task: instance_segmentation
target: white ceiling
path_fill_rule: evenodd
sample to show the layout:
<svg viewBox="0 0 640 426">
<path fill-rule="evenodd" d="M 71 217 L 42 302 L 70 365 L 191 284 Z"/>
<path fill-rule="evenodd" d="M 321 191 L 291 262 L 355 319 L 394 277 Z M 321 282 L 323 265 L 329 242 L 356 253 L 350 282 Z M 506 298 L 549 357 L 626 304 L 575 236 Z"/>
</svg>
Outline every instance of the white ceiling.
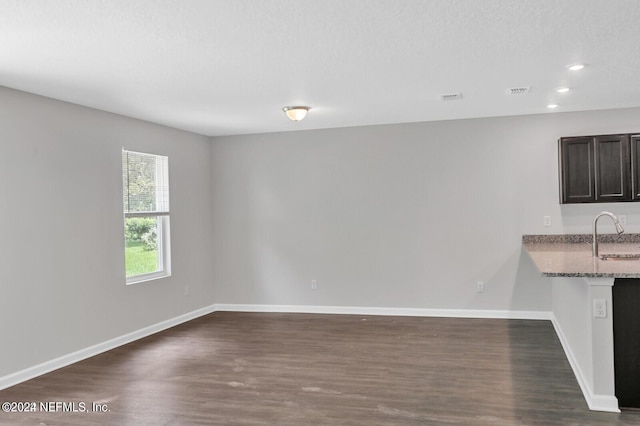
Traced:
<svg viewBox="0 0 640 426">
<path fill-rule="evenodd" d="M 463 118 L 548 113 L 547 103 L 558 103 L 556 112 L 640 106 L 640 0 L 183 0 L 0 0 L 0 85 L 212 136 Z M 286 118 L 280 108 L 298 103 L 312 108 L 304 122 L 293 123 Z M 506 88 L 531 86 L 530 95 L 506 96 Z M 578 61 L 590 64 L 582 72 L 570 72 L 565 66 Z M 460 101 L 440 101 L 439 94 L 463 93 Z M 564 84 L 573 90 L 560 96 L 553 89 Z"/>
</svg>

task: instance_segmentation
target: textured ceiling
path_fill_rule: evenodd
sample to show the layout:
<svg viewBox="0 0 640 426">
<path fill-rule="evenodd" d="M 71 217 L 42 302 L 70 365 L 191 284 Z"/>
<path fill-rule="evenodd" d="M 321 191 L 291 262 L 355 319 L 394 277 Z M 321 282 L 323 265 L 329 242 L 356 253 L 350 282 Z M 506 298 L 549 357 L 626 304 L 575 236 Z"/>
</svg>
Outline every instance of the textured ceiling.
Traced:
<svg viewBox="0 0 640 426">
<path fill-rule="evenodd" d="M 463 118 L 548 113 L 547 103 L 558 103 L 556 112 L 640 106 L 640 0 L 623 0 L 267 0 L 0 0 L 0 85 L 212 136 Z M 289 122 L 280 108 L 298 103 L 312 108 L 304 122 Z M 532 86 L 529 95 L 509 96 L 504 93 L 508 87 Z M 565 66 L 578 61 L 590 64 L 582 72 L 569 72 Z M 462 92 L 462 100 L 442 102 L 438 95 Z M 554 88 L 565 85 L 573 89 L 567 94 L 556 94 Z"/>
</svg>

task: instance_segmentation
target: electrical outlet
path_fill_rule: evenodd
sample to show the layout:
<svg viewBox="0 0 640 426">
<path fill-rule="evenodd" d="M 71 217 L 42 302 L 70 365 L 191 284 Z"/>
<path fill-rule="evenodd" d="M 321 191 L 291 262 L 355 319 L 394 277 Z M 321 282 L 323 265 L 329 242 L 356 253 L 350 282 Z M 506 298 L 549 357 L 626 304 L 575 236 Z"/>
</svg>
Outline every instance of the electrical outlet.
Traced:
<svg viewBox="0 0 640 426">
<path fill-rule="evenodd" d="M 551 227 L 551 216 L 544 216 L 543 219 L 543 225 L 546 227 Z"/>
<path fill-rule="evenodd" d="M 620 224 L 625 225 L 627 224 L 627 216 L 625 215 L 619 215 L 617 216 L 620 223 Z"/>
<path fill-rule="evenodd" d="M 185 285 L 184 288 L 184 296 L 187 297 L 188 297 L 190 293 L 189 288 L 189 286 Z"/>
<path fill-rule="evenodd" d="M 593 302 L 593 314 L 594 318 L 606 318 L 607 316 L 607 307 L 606 300 L 604 299 L 594 299 Z"/>
<path fill-rule="evenodd" d="M 477 293 L 483 293 L 484 291 L 484 282 L 480 281 L 479 280 L 476 284 L 476 289 Z"/>
<path fill-rule="evenodd" d="M 318 284 L 317 280 L 313 279 L 312 281 L 311 279 L 311 289 L 313 290 L 317 290 L 318 286 Z"/>
</svg>

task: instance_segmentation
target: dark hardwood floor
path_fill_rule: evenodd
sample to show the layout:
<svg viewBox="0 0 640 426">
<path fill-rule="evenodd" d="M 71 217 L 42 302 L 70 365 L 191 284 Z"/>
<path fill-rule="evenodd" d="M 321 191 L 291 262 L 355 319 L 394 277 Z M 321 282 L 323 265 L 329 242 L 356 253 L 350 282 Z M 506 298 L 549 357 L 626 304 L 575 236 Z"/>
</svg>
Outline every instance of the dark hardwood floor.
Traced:
<svg viewBox="0 0 640 426">
<path fill-rule="evenodd" d="M 4 390 L 0 392 L 0 401 L 75 402 L 67 407 L 83 412 L 42 412 L 0 413 L 0 424 L 13 425 L 388 425 L 640 425 L 640 412 L 604 413 L 589 411 L 550 322 L 546 321 L 332 315 L 233 313 L 217 312 Z M 92 412 L 94 401 L 110 411 Z"/>
</svg>

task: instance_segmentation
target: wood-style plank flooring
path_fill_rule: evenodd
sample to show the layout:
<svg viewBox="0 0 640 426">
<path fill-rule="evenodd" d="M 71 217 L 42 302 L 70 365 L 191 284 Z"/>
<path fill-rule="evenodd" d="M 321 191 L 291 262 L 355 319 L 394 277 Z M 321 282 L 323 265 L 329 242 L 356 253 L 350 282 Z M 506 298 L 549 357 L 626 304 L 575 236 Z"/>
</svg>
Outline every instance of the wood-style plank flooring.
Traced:
<svg viewBox="0 0 640 426">
<path fill-rule="evenodd" d="M 545 321 L 332 315 L 217 312 L 99 355 L 0 392 L 0 401 L 73 402 L 83 402 L 89 413 L 65 412 L 0 413 L 0 425 L 35 425 L 375 425 L 640 425 L 640 412 L 604 413 L 589 411 L 550 322 Z M 109 412 L 91 412 L 93 402 L 108 405 Z"/>
</svg>

